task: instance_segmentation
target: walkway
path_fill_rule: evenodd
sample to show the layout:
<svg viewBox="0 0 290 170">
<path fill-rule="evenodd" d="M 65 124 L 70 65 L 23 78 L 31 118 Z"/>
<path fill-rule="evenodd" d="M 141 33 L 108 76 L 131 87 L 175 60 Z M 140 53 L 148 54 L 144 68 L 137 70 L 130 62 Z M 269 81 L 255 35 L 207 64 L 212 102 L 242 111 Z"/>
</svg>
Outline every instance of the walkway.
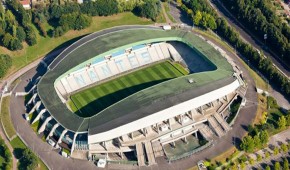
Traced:
<svg viewBox="0 0 290 170">
<path fill-rule="evenodd" d="M 172 22 L 168 16 L 167 14 L 163 3 L 161 3 L 162 11 L 163 14 L 165 18 L 167 24 L 171 24 Z"/>
</svg>

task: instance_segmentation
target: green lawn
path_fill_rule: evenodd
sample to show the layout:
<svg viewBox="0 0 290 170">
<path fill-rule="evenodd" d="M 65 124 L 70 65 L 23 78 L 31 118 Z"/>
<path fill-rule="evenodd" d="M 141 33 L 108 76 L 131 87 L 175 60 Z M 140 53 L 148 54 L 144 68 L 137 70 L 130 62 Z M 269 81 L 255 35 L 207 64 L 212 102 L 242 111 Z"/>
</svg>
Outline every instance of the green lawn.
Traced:
<svg viewBox="0 0 290 170">
<path fill-rule="evenodd" d="M 69 105 L 74 112 L 82 117 L 86 117 L 91 116 L 95 114 L 109 106 L 123 99 L 136 92 L 157 84 L 167 80 L 182 76 L 188 74 L 184 68 L 180 65 L 174 64 L 174 66 L 171 62 L 168 61 L 161 63 L 150 66 L 128 74 L 113 80 L 104 83 L 75 94 L 70 97 Z"/>
<path fill-rule="evenodd" d="M 12 146 L 14 150 L 14 153 L 17 159 L 20 159 L 22 156 L 22 152 L 26 147 L 26 146 L 19 137 L 17 137 L 13 139 L 10 143 Z M 42 160 L 38 158 L 38 161 L 39 167 L 35 169 L 39 170 L 48 170 L 48 169 L 45 164 L 41 161 Z M 21 161 L 19 161 L 18 164 L 19 167 L 17 168 L 21 169 Z"/>
<path fill-rule="evenodd" d="M 8 54 L 12 57 L 13 61 L 13 66 L 6 75 L 8 75 L 16 71 L 30 63 L 38 58 L 42 57 L 46 54 L 55 49 L 65 47 L 71 44 L 77 40 L 81 37 L 87 34 L 107 28 L 122 25 L 143 25 L 154 24 L 151 20 L 139 17 L 130 12 L 126 12 L 115 15 L 104 17 L 93 17 L 91 26 L 83 30 L 77 31 L 69 31 L 64 35 L 60 37 L 56 38 L 52 38 L 48 36 L 45 38 L 37 34 L 37 44 L 33 46 L 29 46 L 25 43 L 23 49 L 18 51 L 10 51 L 5 48 L 0 47 L 0 53 Z M 46 24 L 44 25 L 47 31 L 52 28 Z"/>
<path fill-rule="evenodd" d="M 15 135 L 16 135 L 16 133 L 11 120 L 9 108 L 10 104 L 10 97 L 8 96 L 9 97 L 4 97 L 2 102 L 1 111 L 1 121 L 3 125 L 3 127 L 5 130 L 7 134 L 10 139 Z"/>
<path fill-rule="evenodd" d="M 40 127 L 40 125 L 41 125 L 39 120 L 37 121 L 33 124 L 31 126 L 34 131 L 37 132 Z"/>
</svg>

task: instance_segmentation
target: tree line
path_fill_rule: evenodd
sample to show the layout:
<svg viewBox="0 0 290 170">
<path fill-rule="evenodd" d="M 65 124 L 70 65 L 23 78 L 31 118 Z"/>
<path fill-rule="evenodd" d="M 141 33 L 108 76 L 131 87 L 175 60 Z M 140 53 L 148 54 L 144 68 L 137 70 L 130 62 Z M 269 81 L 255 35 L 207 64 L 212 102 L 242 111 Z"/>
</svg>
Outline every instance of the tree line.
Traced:
<svg viewBox="0 0 290 170">
<path fill-rule="evenodd" d="M 52 4 L 47 7 L 44 7 L 38 4 L 32 11 L 34 22 L 38 27 L 43 35 L 48 35 L 42 27 L 43 23 L 47 22 L 54 27 L 53 31 L 51 32 L 51 36 L 56 37 L 61 36 L 70 30 L 80 30 L 89 27 L 92 21 L 92 16 L 108 16 L 127 11 L 134 11 L 137 15 L 155 20 L 159 14 L 160 10 L 159 1 L 155 0 L 132 0 L 128 1 L 124 0 L 98 0 L 94 1 L 87 1 L 81 4 L 75 3 L 67 3 L 63 5 Z"/>
<path fill-rule="evenodd" d="M 46 37 L 46 36 L 57 37 L 61 36 L 69 30 L 79 30 L 89 27 L 92 21 L 92 16 L 107 16 L 130 10 L 140 17 L 145 17 L 155 21 L 160 12 L 161 6 L 159 0 L 105 0 L 87 1 L 82 4 L 72 2 L 68 2 L 63 5 L 58 5 L 54 3 L 50 4 L 49 6 L 37 5 L 31 10 L 25 10 L 18 0 L 6 0 L 7 9 L 5 10 L 0 6 L 0 38 L 1 42 L 0 45 L 5 47 L 12 51 L 17 50 L 21 50 L 23 47 L 22 42 L 26 41 L 28 45 L 33 45 L 37 43 L 37 39 L 35 27 L 39 32 L 41 36 Z M 52 26 L 54 29 L 48 32 L 43 25 L 47 23 Z"/>
<path fill-rule="evenodd" d="M 234 47 L 237 48 L 236 49 L 244 59 L 259 71 L 274 85 L 288 98 L 290 98 L 290 83 L 288 80 L 288 78 L 283 75 L 272 65 L 272 61 L 268 58 L 264 58 L 263 54 L 261 54 L 256 50 L 249 44 L 244 42 L 239 36 L 238 32 L 233 28 L 229 26 L 225 19 L 218 17 L 216 13 L 206 1 L 200 0 L 191 0 L 193 1 L 184 2 L 184 4 L 179 0 L 180 8 L 183 10 L 191 17 L 194 24 L 198 20 L 200 21 L 200 14 L 198 13 L 206 13 L 214 18 L 216 24 L 216 28 L 212 26 L 212 30 L 216 31 L 216 33 Z M 200 28 L 211 29 L 210 26 L 206 27 L 206 28 L 202 25 L 199 24 L 202 22 L 197 22 L 195 26 L 199 26 Z"/>
<path fill-rule="evenodd" d="M 23 7 L 18 1 L 14 0 L 10 0 L 6 1 L 7 8 L 5 11 L 1 5 L 0 8 L 0 39 L 2 40 L 0 44 L 1 45 L 9 49 L 10 50 L 19 50 L 23 48 L 22 42 L 25 41 L 30 45 L 32 45 L 36 44 L 36 35 L 35 31 L 32 26 L 31 19 L 31 15 L 32 14 L 27 11 L 25 11 Z"/>
<path fill-rule="evenodd" d="M 287 23 L 284 23 L 276 14 L 273 8 L 270 0 L 222 0 L 223 4 L 249 31 L 266 44 L 266 46 L 272 50 L 283 61 L 290 67 L 290 28 Z M 266 33 L 268 36 L 264 37 Z"/>
</svg>

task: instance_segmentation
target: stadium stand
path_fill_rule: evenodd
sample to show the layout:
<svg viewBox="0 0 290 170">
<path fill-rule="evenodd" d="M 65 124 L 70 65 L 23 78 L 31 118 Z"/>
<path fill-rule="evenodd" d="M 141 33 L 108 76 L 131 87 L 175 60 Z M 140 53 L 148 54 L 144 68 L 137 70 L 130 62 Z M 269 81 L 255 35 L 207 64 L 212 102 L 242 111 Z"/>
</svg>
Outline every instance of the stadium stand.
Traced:
<svg viewBox="0 0 290 170">
<path fill-rule="evenodd" d="M 47 72 L 37 84 L 37 91 L 29 105 L 33 105 L 38 113 L 36 119 L 42 123 L 37 133 L 47 133 L 46 137 L 55 141 L 55 147 L 69 149 L 71 157 L 82 158 L 86 157 L 91 160 L 97 159 L 99 155 L 107 155 L 106 159 L 113 161 L 128 160 L 124 153 L 135 153 L 132 157 L 136 157 L 139 166 L 152 165 L 156 163 L 155 158 L 164 155 L 172 158 L 168 160 L 176 160 L 211 146 L 211 141 L 214 137 L 214 131 L 219 137 L 224 135 L 230 128 L 226 123 L 222 116 L 214 114 L 221 114 L 226 109 L 236 96 L 244 94 L 244 90 L 238 90 L 240 86 L 244 85 L 237 77 L 232 67 L 222 55 L 205 41 L 189 32 L 181 30 L 174 30 L 166 31 L 154 28 L 126 29 L 116 32 L 101 31 L 107 35 L 95 37 L 91 35 L 87 38 L 83 39 L 69 47 L 50 65 Z M 97 85 L 151 64 L 160 62 L 167 59 L 179 63 L 190 71 L 190 74 L 171 79 L 139 91 L 109 106 L 92 116 L 88 117 L 81 117 L 73 113 L 65 105 L 68 96 L 89 87 Z M 198 141 L 200 137 L 199 133 L 207 140 L 207 144 L 200 146 Z M 175 150 L 168 151 L 168 144 L 176 144 Z M 174 152 L 180 155 L 174 157 Z M 165 144 L 167 149 L 165 153 Z"/>
</svg>

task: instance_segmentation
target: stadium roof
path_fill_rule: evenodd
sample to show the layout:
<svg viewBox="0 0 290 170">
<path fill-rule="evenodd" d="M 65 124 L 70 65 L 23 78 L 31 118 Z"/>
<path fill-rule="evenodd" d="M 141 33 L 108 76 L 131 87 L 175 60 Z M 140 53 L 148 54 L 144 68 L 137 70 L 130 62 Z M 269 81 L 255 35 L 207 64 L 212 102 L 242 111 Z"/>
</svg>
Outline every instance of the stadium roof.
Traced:
<svg viewBox="0 0 290 170">
<path fill-rule="evenodd" d="M 67 49 L 54 60 L 50 66 L 50 70 L 43 76 L 38 85 L 38 92 L 41 99 L 46 108 L 55 119 L 63 126 L 69 130 L 77 132 L 82 132 L 89 131 L 90 134 L 100 133 L 120 126 L 149 115 L 153 113 L 172 106 L 224 86 L 234 81 L 233 75 L 233 70 L 231 66 L 221 54 L 206 42 L 190 32 L 179 30 L 174 30 L 166 31 L 152 27 L 143 26 L 135 27 L 129 27 L 125 26 L 106 30 L 89 35 L 77 42 Z M 103 53 L 117 48 L 124 47 L 129 44 L 141 44 L 162 41 L 171 41 L 181 41 L 196 49 L 218 68 L 214 71 L 197 73 L 181 77 L 164 82 L 138 92 L 114 104 L 95 115 L 88 118 L 82 118 L 71 112 L 61 101 L 53 85 L 56 79 L 75 66 Z M 189 78 L 194 80 L 196 83 L 188 83 Z"/>
</svg>

